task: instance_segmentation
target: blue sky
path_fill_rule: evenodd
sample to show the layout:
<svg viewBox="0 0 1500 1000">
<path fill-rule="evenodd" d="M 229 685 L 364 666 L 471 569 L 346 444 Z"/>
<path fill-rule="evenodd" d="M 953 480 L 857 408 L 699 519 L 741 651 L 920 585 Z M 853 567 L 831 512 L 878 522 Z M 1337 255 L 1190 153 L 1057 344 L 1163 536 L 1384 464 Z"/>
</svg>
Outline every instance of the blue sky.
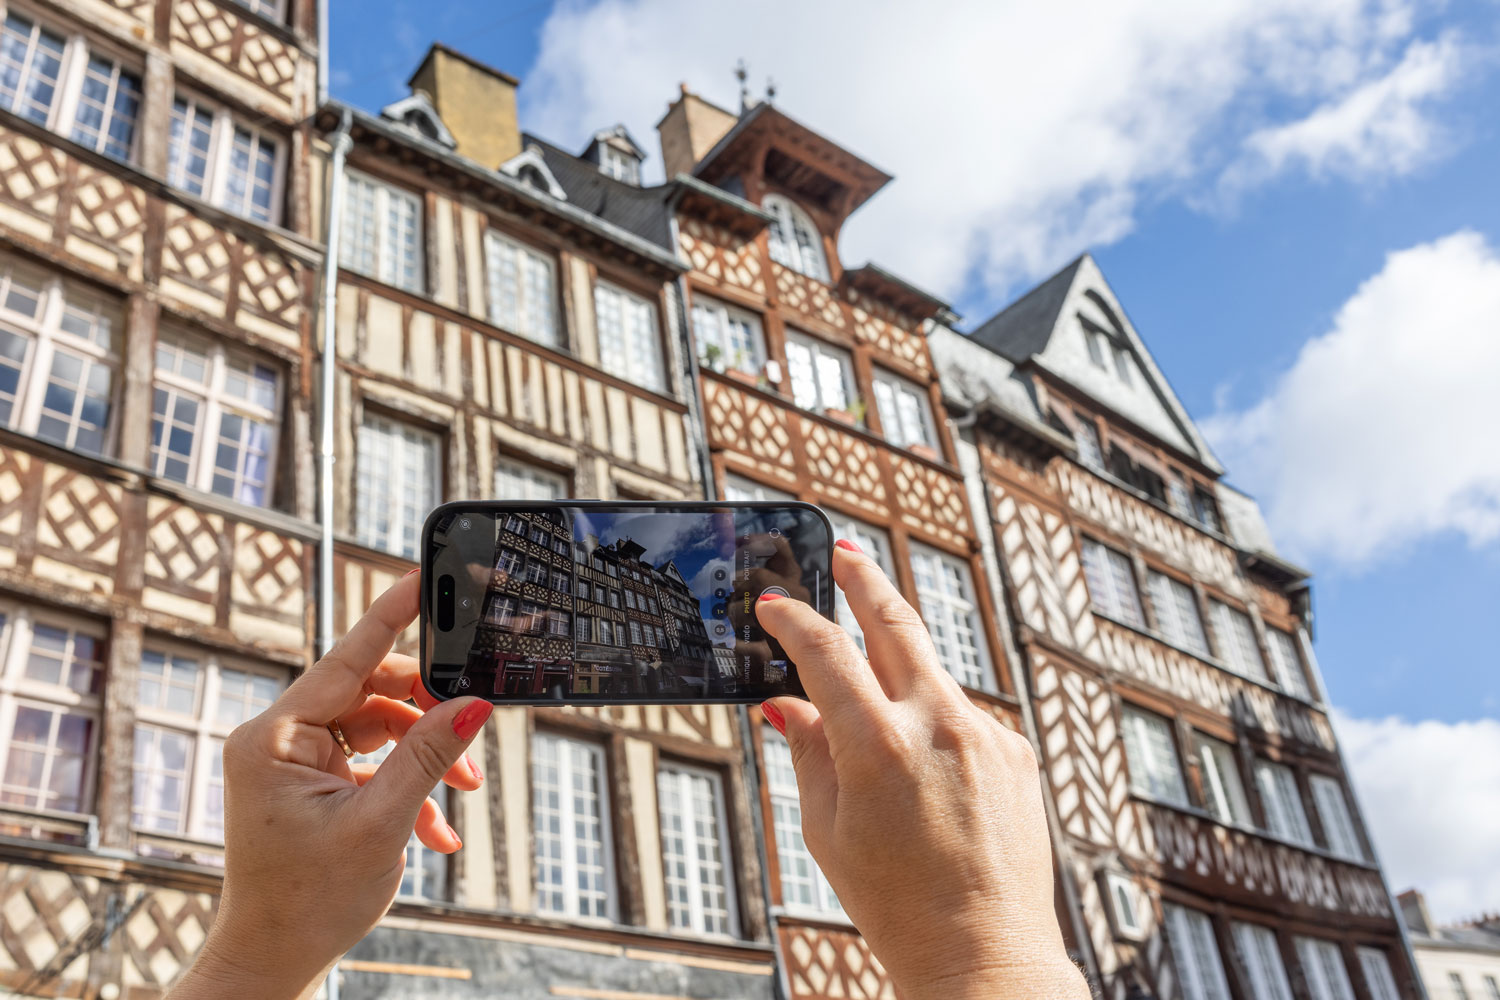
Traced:
<svg viewBox="0 0 1500 1000">
<path fill-rule="evenodd" d="M 1473 885 L 1429 860 L 1437 834 L 1396 817 L 1413 785 L 1458 770 L 1473 752 L 1500 758 L 1500 677 L 1492 636 L 1500 595 L 1500 402 L 1500 318 L 1487 308 L 1499 280 L 1500 8 L 1493 0 L 1457 5 L 1411 0 L 1243 0 L 1173 8 L 1132 0 L 1066 14 L 1010 5 L 936 4 L 916 23 L 895 3 L 860 4 L 861 32 L 848 32 L 843 5 L 777 2 L 753 19 L 679 0 L 471 6 L 449 0 L 336 0 L 332 9 L 332 92 L 368 109 L 396 99 L 428 43 L 436 38 L 521 77 L 522 127 L 580 149 L 592 130 L 622 121 L 654 153 L 654 125 L 682 81 L 721 105 L 737 101 L 731 66 L 745 57 L 756 93 L 775 76 L 780 107 L 897 175 L 845 228 L 840 252 L 856 264 L 870 256 L 955 301 L 971 327 L 1082 250 L 1090 249 L 1189 412 L 1205 423 L 1236 484 L 1260 497 L 1286 554 L 1314 570 L 1318 652 L 1357 779 L 1398 884 L 1444 885 L 1434 907 L 1445 916 L 1500 903 L 1500 853 L 1451 841 L 1440 851 L 1498 873 Z M 1480 839 L 1500 844 L 1500 772 L 1488 788 L 1455 780 L 1447 807 L 1472 814 Z M 1404 769 L 1366 764 L 1393 738 L 1407 746 Z"/>
</svg>

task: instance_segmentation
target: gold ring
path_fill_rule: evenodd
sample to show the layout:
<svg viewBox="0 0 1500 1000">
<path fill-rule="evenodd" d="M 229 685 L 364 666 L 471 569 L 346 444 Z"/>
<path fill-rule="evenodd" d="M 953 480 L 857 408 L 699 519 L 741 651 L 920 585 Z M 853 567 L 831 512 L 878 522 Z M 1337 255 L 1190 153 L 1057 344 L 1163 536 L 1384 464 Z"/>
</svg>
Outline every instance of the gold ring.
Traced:
<svg viewBox="0 0 1500 1000">
<path fill-rule="evenodd" d="M 337 719 L 327 724 L 327 729 L 335 740 L 347 759 L 351 759 L 356 755 L 356 751 L 349 745 L 337 721 Z"/>
</svg>

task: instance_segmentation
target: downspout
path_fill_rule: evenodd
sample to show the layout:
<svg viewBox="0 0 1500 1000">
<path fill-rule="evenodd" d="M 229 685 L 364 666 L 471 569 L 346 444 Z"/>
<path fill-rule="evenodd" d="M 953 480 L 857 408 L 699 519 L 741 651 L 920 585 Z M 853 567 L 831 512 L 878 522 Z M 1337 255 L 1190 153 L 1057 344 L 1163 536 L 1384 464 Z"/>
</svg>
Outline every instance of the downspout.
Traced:
<svg viewBox="0 0 1500 1000">
<path fill-rule="evenodd" d="M 977 472 L 983 506 L 982 513 L 985 522 L 989 527 L 994 566 L 998 577 L 992 590 L 992 597 L 996 602 L 998 625 L 1027 736 L 1037 756 L 1048 828 L 1059 869 L 1059 876 L 1074 938 L 1084 959 L 1091 989 L 1103 990 L 1103 983 L 1099 961 L 1082 915 L 1082 907 L 1059 817 L 1032 704 L 1028 672 L 1024 667 L 1022 652 L 1011 625 L 1016 609 L 1011 600 L 1014 589 L 995 528 L 991 487 L 981 468 Z M 978 407 L 972 407 L 962 417 L 950 418 L 956 439 L 977 422 Z"/>
<path fill-rule="evenodd" d="M 321 368 L 319 494 L 319 541 L 318 654 L 326 653 L 334 644 L 334 501 L 336 357 L 336 305 L 339 247 L 344 195 L 344 167 L 347 153 L 352 143 L 349 132 L 352 119 L 349 109 L 343 109 L 335 136 L 330 168 L 323 283 Z M 324 993 L 327 1000 L 340 1000 L 340 963 L 336 960 L 325 978 Z M 327 3 L 319 2 L 320 32 L 326 37 Z M 320 94 L 324 92 L 326 60 L 319 60 Z"/>
<path fill-rule="evenodd" d="M 319 544 L 318 651 L 320 655 L 332 647 L 334 640 L 334 503 L 336 357 L 336 305 L 340 233 L 342 222 L 344 194 L 343 172 L 347 153 L 352 143 L 349 133 L 352 117 L 346 108 L 332 142 L 323 280 L 320 415 L 319 510 L 320 539 Z"/>
<path fill-rule="evenodd" d="M 788 1000 L 793 996 L 779 934 L 778 921 L 772 902 L 769 862 L 761 800 L 762 775 L 753 751 L 753 729 L 748 706 L 740 705 L 737 710 L 741 740 L 744 748 L 744 769 L 753 835 L 760 871 L 761 891 L 767 929 L 773 954 L 778 997 Z M 700 371 L 690 322 L 691 314 L 688 305 L 688 282 L 684 273 L 677 278 L 680 345 L 686 359 L 689 382 L 686 396 L 695 450 L 698 454 L 705 499 L 718 500 L 701 402 Z M 680 244 L 675 210 L 669 201 L 669 225 L 674 251 Z"/>
<path fill-rule="evenodd" d="M 317 61 L 317 98 L 316 107 L 321 107 L 327 102 L 329 95 L 329 76 L 328 55 L 330 50 L 329 37 L 329 13 L 328 8 L 331 0 L 315 0 L 317 15 L 317 41 L 319 57 Z"/>
</svg>

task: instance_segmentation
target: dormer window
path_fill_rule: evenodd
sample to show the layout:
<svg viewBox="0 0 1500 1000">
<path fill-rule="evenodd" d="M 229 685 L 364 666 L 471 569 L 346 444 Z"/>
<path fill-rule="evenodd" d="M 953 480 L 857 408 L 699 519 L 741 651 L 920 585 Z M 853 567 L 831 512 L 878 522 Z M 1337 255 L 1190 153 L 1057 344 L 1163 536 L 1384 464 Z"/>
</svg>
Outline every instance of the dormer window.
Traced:
<svg viewBox="0 0 1500 1000">
<path fill-rule="evenodd" d="M 761 206 L 771 217 L 769 238 L 771 259 L 809 277 L 825 282 L 829 281 L 829 272 L 818 227 L 804 210 L 788 199 L 779 195 L 768 195 Z"/>
<path fill-rule="evenodd" d="M 606 143 L 601 150 L 600 168 L 603 173 L 620 181 L 634 185 L 640 185 L 640 169 L 638 160 L 629 154 Z"/>
</svg>

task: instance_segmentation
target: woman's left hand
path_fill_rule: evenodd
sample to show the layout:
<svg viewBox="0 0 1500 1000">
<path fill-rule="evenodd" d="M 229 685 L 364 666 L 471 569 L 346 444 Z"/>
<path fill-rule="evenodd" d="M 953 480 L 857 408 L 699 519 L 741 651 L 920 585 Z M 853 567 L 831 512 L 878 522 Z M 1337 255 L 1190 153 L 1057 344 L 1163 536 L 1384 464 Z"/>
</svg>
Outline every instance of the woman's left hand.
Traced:
<svg viewBox="0 0 1500 1000">
<path fill-rule="evenodd" d="M 310 996 L 332 963 L 376 925 L 394 900 L 402 879 L 407 841 L 414 831 L 428 848 L 449 854 L 462 844 L 428 795 L 441 780 L 460 790 L 478 789 L 484 777 L 464 751 L 493 711 L 490 703 L 473 698 L 438 703 L 421 685 L 415 659 L 389 653 L 396 638 L 418 615 L 420 578 L 413 573 L 379 597 L 352 630 L 263 713 L 235 730 L 224 745 L 225 807 L 225 879 L 217 919 L 195 963 L 171 993 L 174 1000 L 231 996 L 290 998 Z M 392 739 L 398 742 L 382 765 L 352 767 L 327 727 L 335 720 L 353 750 L 370 753 Z"/>
</svg>

